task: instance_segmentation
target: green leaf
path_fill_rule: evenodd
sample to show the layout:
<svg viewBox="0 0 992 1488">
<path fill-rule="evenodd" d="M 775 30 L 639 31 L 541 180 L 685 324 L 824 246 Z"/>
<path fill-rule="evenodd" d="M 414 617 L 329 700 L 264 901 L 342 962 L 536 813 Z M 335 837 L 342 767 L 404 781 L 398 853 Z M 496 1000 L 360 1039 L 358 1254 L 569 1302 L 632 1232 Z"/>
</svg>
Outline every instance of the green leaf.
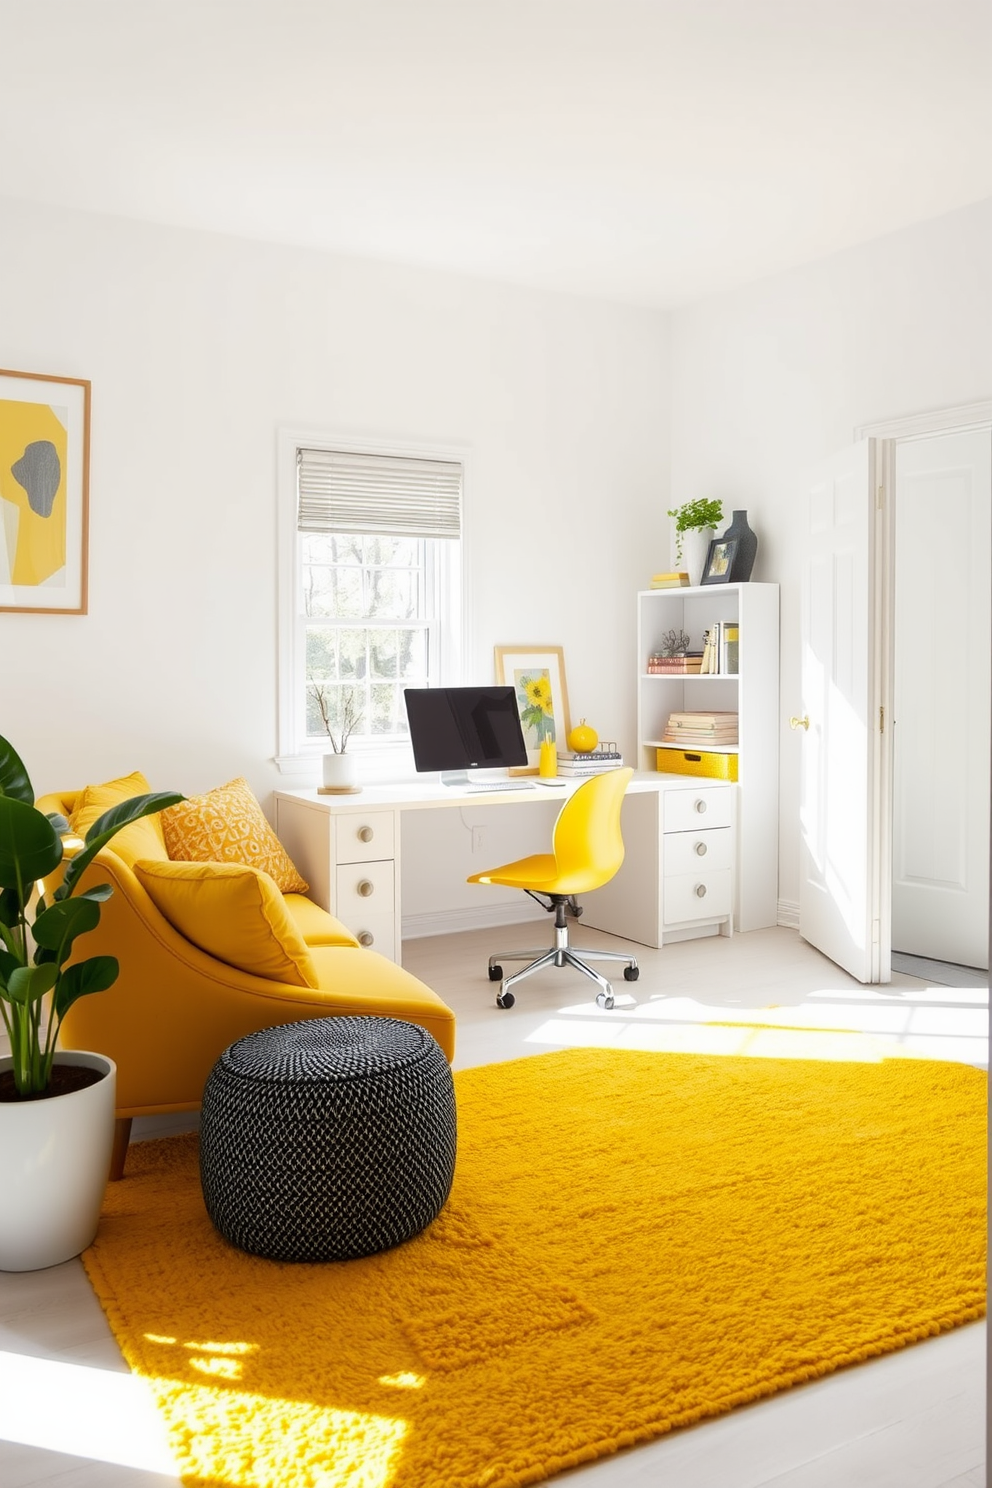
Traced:
<svg viewBox="0 0 992 1488">
<path fill-rule="evenodd" d="M 0 925 L 12 928 L 19 923 L 22 916 L 22 900 L 15 888 L 4 888 L 0 893 Z"/>
<path fill-rule="evenodd" d="M 46 814 L 47 818 L 57 832 L 61 835 L 68 834 L 71 830 L 69 821 L 64 816 L 59 813 L 50 812 Z"/>
<path fill-rule="evenodd" d="M 6 739 L 0 737 L 0 795 L 9 797 L 30 806 L 34 805 L 34 793 L 25 768 L 17 753 Z"/>
<path fill-rule="evenodd" d="M 95 928 L 100 919 L 100 904 L 87 893 L 72 899 L 68 899 L 53 904 L 35 919 L 32 929 L 32 935 L 38 946 L 50 951 L 62 951 L 61 960 L 66 958 L 73 941 L 77 936 Z"/>
<path fill-rule="evenodd" d="M 63 880 L 54 897 L 59 900 L 67 898 L 84 870 L 102 848 L 124 827 L 145 816 L 156 813 L 185 799 L 182 794 L 173 792 L 158 792 L 132 798 L 113 807 L 98 818 L 86 833 L 85 847 L 68 863 Z"/>
<path fill-rule="evenodd" d="M 106 990 L 116 981 L 119 973 L 119 962 L 114 956 L 97 956 L 70 966 L 62 974 L 57 985 L 53 1001 L 55 1017 L 60 1021 L 71 1006 L 82 997 Z"/>
<path fill-rule="evenodd" d="M 7 999 L 25 1006 L 40 999 L 53 988 L 59 975 L 58 969 L 53 963 L 29 968 L 19 967 L 10 974 L 7 983 Z"/>
<path fill-rule="evenodd" d="M 19 958 L 5 949 L 0 948 L 0 987 L 6 987 L 12 974 L 17 970 L 23 968 L 23 964 Z"/>
<path fill-rule="evenodd" d="M 0 887 L 7 889 L 25 888 L 36 880 L 54 871 L 62 861 L 63 851 L 60 837 L 45 815 L 17 797 L 0 794 Z"/>
</svg>

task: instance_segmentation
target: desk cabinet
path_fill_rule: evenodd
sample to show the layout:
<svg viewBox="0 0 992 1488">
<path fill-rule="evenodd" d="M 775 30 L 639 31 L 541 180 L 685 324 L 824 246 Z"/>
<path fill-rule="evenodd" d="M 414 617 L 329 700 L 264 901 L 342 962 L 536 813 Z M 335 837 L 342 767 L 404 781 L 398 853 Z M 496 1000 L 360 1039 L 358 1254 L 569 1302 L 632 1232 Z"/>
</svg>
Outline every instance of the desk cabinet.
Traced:
<svg viewBox="0 0 992 1488">
<path fill-rule="evenodd" d="M 346 811 L 333 811 L 320 800 L 314 801 L 287 794 L 277 794 L 275 802 L 276 832 L 293 861 L 310 884 L 310 896 L 354 933 L 361 943 L 398 962 L 400 958 L 399 911 L 399 812 L 389 809 L 351 807 Z"/>
<path fill-rule="evenodd" d="M 736 827 L 735 818 L 736 787 L 728 782 L 661 778 L 658 792 L 625 796 L 622 818 L 626 860 L 615 879 L 585 898 L 584 923 L 639 943 L 660 947 L 667 941 L 732 932 L 735 906 Z"/>
</svg>

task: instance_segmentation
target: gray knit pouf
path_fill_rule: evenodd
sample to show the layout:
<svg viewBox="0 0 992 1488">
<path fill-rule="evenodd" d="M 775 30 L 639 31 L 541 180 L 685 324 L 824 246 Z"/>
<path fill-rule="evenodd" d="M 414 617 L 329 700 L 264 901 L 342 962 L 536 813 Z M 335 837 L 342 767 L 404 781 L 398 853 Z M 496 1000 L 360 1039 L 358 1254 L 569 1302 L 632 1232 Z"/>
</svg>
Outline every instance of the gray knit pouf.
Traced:
<svg viewBox="0 0 992 1488">
<path fill-rule="evenodd" d="M 214 1066 L 203 1094 L 200 1133 L 201 1183 L 209 1216 L 224 1238 L 244 1251 L 275 1260 L 308 1262 L 350 1259 L 384 1250 L 416 1235 L 437 1216 L 451 1191 L 456 1151 L 456 1117 L 451 1071 L 437 1041 L 421 1027 L 381 1016 L 341 1016 L 287 1024 L 248 1035 L 229 1047 Z"/>
</svg>

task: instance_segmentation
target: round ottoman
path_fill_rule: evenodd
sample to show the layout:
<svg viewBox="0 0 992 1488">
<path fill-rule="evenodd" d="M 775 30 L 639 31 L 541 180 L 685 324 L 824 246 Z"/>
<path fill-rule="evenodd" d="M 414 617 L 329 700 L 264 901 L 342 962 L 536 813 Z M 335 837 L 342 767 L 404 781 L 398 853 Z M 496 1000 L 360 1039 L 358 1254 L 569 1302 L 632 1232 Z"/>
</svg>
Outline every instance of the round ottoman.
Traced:
<svg viewBox="0 0 992 1488">
<path fill-rule="evenodd" d="M 241 1250 L 275 1260 L 308 1262 L 351 1259 L 384 1250 L 416 1235 L 438 1215 L 451 1189 L 456 1151 L 456 1118 L 451 1070 L 435 1039 L 421 1027 L 381 1016 L 340 1016 L 282 1025 L 246 1036 L 227 1048 L 210 1074 L 203 1096 L 200 1135 L 201 1181 L 208 1214 L 222 1235 Z"/>
</svg>

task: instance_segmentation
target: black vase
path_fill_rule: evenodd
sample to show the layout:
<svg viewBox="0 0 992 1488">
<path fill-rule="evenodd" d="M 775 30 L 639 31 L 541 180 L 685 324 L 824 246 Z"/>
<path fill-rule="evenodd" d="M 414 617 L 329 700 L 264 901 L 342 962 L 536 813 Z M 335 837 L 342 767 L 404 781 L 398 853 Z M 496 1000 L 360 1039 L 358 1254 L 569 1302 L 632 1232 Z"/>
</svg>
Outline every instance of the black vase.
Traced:
<svg viewBox="0 0 992 1488">
<path fill-rule="evenodd" d="M 734 510 L 732 524 L 718 540 L 722 542 L 732 539 L 737 539 L 737 547 L 732 563 L 728 582 L 744 582 L 749 579 L 755 562 L 758 540 L 756 533 L 748 525 L 746 510 Z"/>
</svg>

